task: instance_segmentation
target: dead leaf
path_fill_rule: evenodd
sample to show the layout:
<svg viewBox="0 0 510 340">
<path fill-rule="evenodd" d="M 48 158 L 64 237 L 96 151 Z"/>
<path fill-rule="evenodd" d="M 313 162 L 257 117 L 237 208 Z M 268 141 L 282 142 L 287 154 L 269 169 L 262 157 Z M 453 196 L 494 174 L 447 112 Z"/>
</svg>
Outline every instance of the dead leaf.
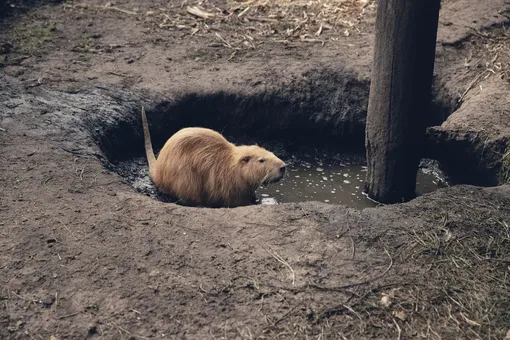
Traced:
<svg viewBox="0 0 510 340">
<path fill-rule="evenodd" d="M 392 314 L 394 316 L 402 321 L 405 321 L 407 318 L 407 313 L 404 311 L 393 311 Z"/>
<path fill-rule="evenodd" d="M 505 337 L 504 340 L 510 340 L 510 328 L 507 332 Z"/>
</svg>

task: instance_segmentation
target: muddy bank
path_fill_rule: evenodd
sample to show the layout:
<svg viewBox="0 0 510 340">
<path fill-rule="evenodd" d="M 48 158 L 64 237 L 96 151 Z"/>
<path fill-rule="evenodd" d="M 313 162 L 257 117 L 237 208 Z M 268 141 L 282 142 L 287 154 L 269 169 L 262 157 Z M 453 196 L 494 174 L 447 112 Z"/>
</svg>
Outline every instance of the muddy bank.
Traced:
<svg viewBox="0 0 510 340">
<path fill-rule="evenodd" d="M 324 335 L 360 338 L 393 339 L 401 330 L 403 336 L 425 335 L 432 331 L 443 336 L 471 337 L 474 331 L 483 338 L 503 335 L 509 322 L 504 311 L 510 300 L 504 278 L 508 254 L 509 186 L 487 189 L 462 186 L 441 190 L 406 204 L 359 211 L 339 206 L 315 203 L 246 207 L 238 209 L 194 209 L 158 202 L 136 193 L 116 175 L 105 171 L 101 164 L 88 156 L 65 151 L 47 137 L 25 132 L 24 126 L 13 123 L 1 143 L 0 158 L 10 160 L 2 163 L 1 237 L 3 281 L 0 335 L 10 339 L 31 336 L 67 338 L 115 338 L 120 335 L 137 338 L 190 338 L 237 337 L 302 338 Z M 379 301 L 386 295 L 391 303 L 386 306 Z M 481 325 L 474 326 L 465 321 L 464 316 Z"/>
<path fill-rule="evenodd" d="M 459 187 L 442 190 L 407 204 L 360 211 L 332 205 L 313 203 L 231 209 L 191 209 L 154 201 L 136 193 L 115 174 L 105 172 L 99 162 L 63 150 L 43 137 L 28 135 L 12 126 L 7 135 L 10 142 L 3 141 L 0 157 L 9 157 L 9 163 L 2 163 L 2 269 L 4 273 L 2 296 L 5 303 L 0 311 L 1 335 L 8 338 L 35 336 L 66 338 L 115 338 L 120 335 L 137 338 L 188 338 L 239 337 L 300 338 L 342 334 L 347 337 L 391 339 L 399 333 L 396 322 L 404 336 L 426 335 L 431 330 L 443 336 L 472 337 L 472 330 L 484 338 L 504 335 L 508 321 L 504 310 L 508 304 L 508 288 L 503 284 L 509 239 L 504 222 L 510 219 L 509 187 L 487 190 L 471 187 Z M 392 303 L 387 307 L 379 303 L 386 293 Z M 482 325 L 478 327 L 467 323 L 462 315 Z"/>
<path fill-rule="evenodd" d="M 159 96 L 106 87 L 85 88 L 67 93 L 45 88 L 26 89 L 15 79 L 3 77 L 11 85 L 0 93 L 2 137 L 2 183 L 2 269 L 6 273 L 2 298 L 6 303 L 0 313 L 2 336 L 21 339 L 26 336 L 69 338 L 114 338 L 119 335 L 136 338 L 193 337 L 211 338 L 220 336 L 237 337 L 301 338 L 322 336 L 389 339 L 398 336 L 425 336 L 433 332 L 445 337 L 453 336 L 471 338 L 474 332 L 482 338 L 501 337 L 506 331 L 508 318 L 504 311 L 510 299 L 504 279 L 509 248 L 510 186 L 487 189 L 464 186 L 443 189 L 405 204 L 360 210 L 314 202 L 228 209 L 194 209 L 156 201 L 138 194 L 116 173 L 105 170 L 104 165 L 116 162 L 103 154 L 98 136 L 109 136 L 105 131 L 137 131 L 140 101 L 146 102 L 151 111 L 158 105 Z M 121 143 L 116 143 L 116 154 L 128 156 Z"/>
<path fill-rule="evenodd" d="M 442 90 L 443 102 L 450 103 L 451 113 L 445 112 L 444 122 L 428 128 L 426 155 L 440 161 L 443 169 L 453 183 L 459 183 L 491 186 L 509 182 L 509 168 L 505 155 L 510 151 L 510 112 L 508 108 L 510 87 L 508 67 L 510 63 L 510 57 L 499 58 L 508 54 L 510 44 L 507 37 L 509 24 L 507 20 L 482 29 L 480 35 L 469 35 L 454 42 L 444 42 L 439 51 L 436 67 Z"/>
</svg>

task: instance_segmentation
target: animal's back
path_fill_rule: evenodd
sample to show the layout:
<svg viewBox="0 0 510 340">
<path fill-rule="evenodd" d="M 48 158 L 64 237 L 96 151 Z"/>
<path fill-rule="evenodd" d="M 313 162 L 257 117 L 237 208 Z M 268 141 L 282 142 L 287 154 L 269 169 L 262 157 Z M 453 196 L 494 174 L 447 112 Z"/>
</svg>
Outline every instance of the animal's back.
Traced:
<svg viewBox="0 0 510 340">
<path fill-rule="evenodd" d="M 158 157 L 154 181 L 160 190 L 169 194 L 179 193 L 180 196 L 196 199 L 201 197 L 200 202 L 209 199 L 203 195 L 210 185 L 211 178 L 222 178 L 226 175 L 221 173 L 230 166 L 224 162 L 230 162 L 235 146 L 227 141 L 222 135 L 215 131 L 203 128 L 184 128 L 172 136 L 165 144 Z"/>
<path fill-rule="evenodd" d="M 229 142 L 219 133 L 213 130 L 204 128 L 184 128 L 175 133 L 164 145 L 160 153 L 166 155 L 171 153 L 180 158 L 184 155 L 185 161 L 190 164 L 201 164 L 210 159 L 214 159 L 217 153 L 226 152 L 232 152 L 234 145 Z"/>
</svg>

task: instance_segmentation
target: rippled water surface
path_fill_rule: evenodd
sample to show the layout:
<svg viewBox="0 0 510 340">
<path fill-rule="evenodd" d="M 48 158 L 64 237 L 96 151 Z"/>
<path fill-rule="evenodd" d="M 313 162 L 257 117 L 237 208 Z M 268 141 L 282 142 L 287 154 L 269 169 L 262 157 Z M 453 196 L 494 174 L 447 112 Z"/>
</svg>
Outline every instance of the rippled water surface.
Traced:
<svg viewBox="0 0 510 340">
<path fill-rule="evenodd" d="M 375 206 L 378 204 L 364 196 L 363 189 L 367 168 L 362 161 L 354 159 L 342 160 L 340 156 L 335 159 L 324 160 L 311 158 L 293 159 L 290 163 L 286 177 L 278 183 L 261 188 L 256 192 L 261 204 L 275 204 L 289 202 L 318 201 L 329 203 L 343 204 L 352 207 L 362 208 Z M 417 177 L 417 195 L 428 193 L 446 185 L 438 171 L 429 165 L 429 168 L 421 167 Z"/>
</svg>

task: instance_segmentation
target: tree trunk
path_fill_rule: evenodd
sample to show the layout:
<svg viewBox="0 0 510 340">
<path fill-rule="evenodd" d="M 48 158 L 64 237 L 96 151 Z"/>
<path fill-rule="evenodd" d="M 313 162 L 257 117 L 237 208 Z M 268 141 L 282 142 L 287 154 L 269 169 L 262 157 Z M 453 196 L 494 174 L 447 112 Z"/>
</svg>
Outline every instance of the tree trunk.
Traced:
<svg viewBox="0 0 510 340">
<path fill-rule="evenodd" d="M 440 0 L 379 0 L 376 23 L 375 45 L 366 130 L 366 145 L 368 166 L 367 181 L 365 189 L 371 199 L 384 203 L 395 203 L 408 200 L 415 196 L 417 172 L 425 137 L 425 118 L 430 106 L 431 92 L 439 12 Z"/>
</svg>

